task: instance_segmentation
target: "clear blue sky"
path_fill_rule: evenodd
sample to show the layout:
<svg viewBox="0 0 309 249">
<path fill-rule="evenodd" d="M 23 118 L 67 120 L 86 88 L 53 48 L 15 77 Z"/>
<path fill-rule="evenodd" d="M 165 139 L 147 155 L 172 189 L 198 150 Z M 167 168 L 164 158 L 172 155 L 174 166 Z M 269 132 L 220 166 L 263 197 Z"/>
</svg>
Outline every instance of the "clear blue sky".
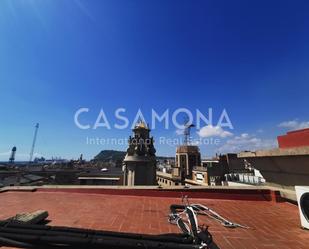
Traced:
<svg viewBox="0 0 309 249">
<path fill-rule="evenodd" d="M 27 159 L 31 145 L 35 122 L 41 123 L 35 152 L 46 157 L 59 156 L 66 158 L 77 158 L 81 152 L 89 159 L 103 149 L 127 149 L 124 145 L 103 146 L 86 144 L 86 137 L 114 138 L 130 136 L 130 129 L 123 130 L 99 128 L 95 130 L 79 130 L 73 122 L 74 112 L 81 107 L 89 107 L 91 112 L 82 115 L 83 121 L 93 125 L 101 107 L 109 119 L 113 120 L 113 112 L 118 107 L 126 107 L 128 119 L 132 120 L 140 107 L 148 120 L 152 108 L 161 111 L 167 108 L 174 110 L 179 107 L 185 107 L 193 111 L 197 108 L 204 112 L 210 107 L 214 109 L 215 121 L 225 107 L 235 129 L 229 130 L 233 135 L 221 138 L 219 146 L 201 146 L 202 155 L 211 155 L 230 144 L 232 150 L 243 149 L 241 143 L 258 149 L 273 143 L 277 135 L 294 128 L 305 127 L 309 119 L 309 1 L 229 1 L 188 1 L 79 0 L 0 0 L 0 160 L 7 160 L 9 150 L 16 144 L 18 159 Z M 153 131 L 153 136 L 177 137 L 174 126 L 165 131 L 162 127 Z M 157 155 L 174 155 L 175 147 L 171 146 L 157 145 Z M 194 136 L 198 136 L 193 129 Z"/>
</svg>

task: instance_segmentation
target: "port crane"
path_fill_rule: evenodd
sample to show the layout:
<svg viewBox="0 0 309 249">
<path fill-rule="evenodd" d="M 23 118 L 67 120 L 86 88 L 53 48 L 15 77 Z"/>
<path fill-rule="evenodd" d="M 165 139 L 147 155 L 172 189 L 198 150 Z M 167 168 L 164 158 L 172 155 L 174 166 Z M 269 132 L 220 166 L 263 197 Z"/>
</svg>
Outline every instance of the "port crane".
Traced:
<svg viewBox="0 0 309 249">
<path fill-rule="evenodd" d="M 15 159 L 16 150 L 17 150 L 16 146 L 14 146 L 11 151 L 11 155 L 10 156 L 9 161 L 12 165 L 14 163 Z"/>
<path fill-rule="evenodd" d="M 35 130 L 33 140 L 31 149 L 30 154 L 29 163 L 31 163 L 33 158 L 34 149 L 37 137 L 38 130 L 39 126 L 39 124 L 38 122 L 35 126 Z"/>
</svg>

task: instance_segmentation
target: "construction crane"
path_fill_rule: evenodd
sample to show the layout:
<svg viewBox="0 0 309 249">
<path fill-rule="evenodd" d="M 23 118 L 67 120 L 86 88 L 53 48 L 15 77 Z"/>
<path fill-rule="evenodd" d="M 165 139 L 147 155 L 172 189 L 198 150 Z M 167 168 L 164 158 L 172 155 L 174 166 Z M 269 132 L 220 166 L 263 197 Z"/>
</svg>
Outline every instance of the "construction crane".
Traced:
<svg viewBox="0 0 309 249">
<path fill-rule="evenodd" d="M 11 151 L 11 155 L 10 156 L 9 161 L 12 165 L 14 163 L 15 159 L 16 150 L 17 150 L 16 146 L 14 146 Z"/>
<path fill-rule="evenodd" d="M 33 162 L 32 161 L 34 150 L 35 145 L 37 137 L 38 130 L 39 126 L 39 124 L 38 122 L 35 126 L 35 130 L 33 140 L 31 149 L 30 154 L 30 155 L 29 163 Z"/>
<path fill-rule="evenodd" d="M 185 117 L 184 124 L 184 145 L 189 145 L 190 141 L 190 131 L 192 127 L 195 127 L 195 125 L 189 122 L 190 121 L 186 118 Z"/>
</svg>

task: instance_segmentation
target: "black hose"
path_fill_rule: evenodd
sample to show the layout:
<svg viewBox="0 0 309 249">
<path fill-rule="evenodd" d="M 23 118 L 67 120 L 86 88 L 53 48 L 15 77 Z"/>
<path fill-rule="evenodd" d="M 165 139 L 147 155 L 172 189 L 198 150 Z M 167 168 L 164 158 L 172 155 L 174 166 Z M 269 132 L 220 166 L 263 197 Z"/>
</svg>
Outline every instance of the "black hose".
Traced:
<svg viewBox="0 0 309 249">
<path fill-rule="evenodd" d="M 202 244 L 206 244 L 209 249 L 218 249 L 217 245 L 213 242 L 211 234 L 207 230 L 197 231 L 195 221 L 193 210 L 183 205 L 171 205 L 170 209 L 172 213 L 171 217 L 177 218 L 178 225 L 183 228 L 184 234 L 168 234 L 154 235 L 127 233 L 107 231 L 102 231 L 87 229 L 55 226 L 39 225 L 34 225 L 5 221 L 0 221 L 0 245 L 37 249 L 41 248 L 48 249 L 58 248 L 73 249 L 86 249 L 90 248 L 97 249 L 156 249 L 196 249 L 200 248 Z M 192 236 L 190 235 L 183 220 L 179 217 L 177 212 L 186 209 L 193 231 Z"/>
<path fill-rule="evenodd" d="M 198 249 L 200 245 L 174 243 L 158 241 L 141 240 L 137 239 L 118 238 L 112 237 L 102 236 L 98 238 L 74 238 L 63 236 L 37 236 L 14 234 L 6 234 L 0 233 L 1 238 L 3 236 L 11 241 L 15 241 L 17 240 L 23 243 L 19 245 L 16 243 L 11 245 L 24 248 L 47 248 L 45 247 L 54 248 L 78 248 L 111 249 L 152 249 L 159 249 L 157 248 L 166 249 Z"/>
<path fill-rule="evenodd" d="M 112 236 L 101 231 L 89 230 L 85 233 L 76 228 L 72 233 L 72 229 L 68 229 L 70 232 L 63 231 L 64 228 L 60 231 L 51 230 L 51 226 L 49 230 L 45 229 L 39 230 L 39 226 L 46 228 L 45 226 L 39 225 L 35 226 L 36 229 L 25 228 L 29 225 L 19 224 L 8 224 L 4 227 L 0 227 L 0 236 L 15 243 L 10 245 L 12 246 L 26 248 L 100 248 L 113 249 L 144 248 L 153 249 L 157 248 L 168 249 L 175 249 L 179 248 L 184 249 L 194 249 L 199 247 L 199 245 L 194 245 L 191 238 L 184 243 L 187 237 L 185 236 L 177 236 L 174 234 L 168 235 L 150 235 L 130 234 L 111 232 Z M 2 242 L 3 245 L 8 245 L 8 242 Z M 24 243 L 19 245 L 18 243 Z M 16 228 L 11 228 L 12 226 Z M 122 236 L 124 234 L 127 236 Z"/>
<path fill-rule="evenodd" d="M 9 233 L 34 235 L 41 236 L 39 235 L 62 236 L 68 236 L 78 238 L 83 238 L 91 236 L 102 236 L 119 237 L 137 239 L 144 239 L 148 240 L 169 242 L 182 243 L 188 244 L 192 243 L 192 239 L 190 236 L 186 236 L 181 234 L 168 234 L 154 235 L 142 234 L 126 233 L 107 231 L 102 231 L 85 229 L 79 228 L 61 227 L 57 227 L 38 225 L 32 225 L 16 223 L 8 223 L 4 226 L 0 227 L 0 232 L 4 232 Z"/>
<path fill-rule="evenodd" d="M 9 239 L 4 237 L 0 237 L 0 246 L 18 247 L 20 247 L 28 248 L 32 245 L 27 243 L 17 241 L 15 240 Z"/>
</svg>

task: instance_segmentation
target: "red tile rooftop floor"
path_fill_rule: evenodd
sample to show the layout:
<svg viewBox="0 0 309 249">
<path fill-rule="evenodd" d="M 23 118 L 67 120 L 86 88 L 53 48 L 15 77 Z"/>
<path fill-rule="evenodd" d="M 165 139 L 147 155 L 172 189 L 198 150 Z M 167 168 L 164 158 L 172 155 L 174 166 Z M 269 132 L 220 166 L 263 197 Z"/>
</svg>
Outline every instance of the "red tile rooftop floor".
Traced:
<svg viewBox="0 0 309 249">
<path fill-rule="evenodd" d="M 0 193 L 0 220 L 6 219 L 18 213 L 40 210 L 47 210 L 49 214 L 50 225 L 55 225 L 77 227 L 126 232 L 155 234 L 175 232 L 179 232 L 178 227 L 168 223 L 167 218 L 170 204 L 181 204 L 181 198 L 117 195 L 84 193 L 56 192 L 29 192 L 9 191 Z M 286 202 L 261 201 L 202 199 L 191 199 L 191 202 L 204 204 L 230 220 L 250 227 L 250 229 L 237 228 L 233 229 L 224 227 L 215 221 L 199 216 L 200 224 L 209 225 L 209 230 L 218 246 L 223 249 L 231 249 L 256 248 L 260 249 L 281 248 L 302 249 L 309 248 L 309 232 L 300 228 L 298 209 L 296 205 Z"/>
</svg>

